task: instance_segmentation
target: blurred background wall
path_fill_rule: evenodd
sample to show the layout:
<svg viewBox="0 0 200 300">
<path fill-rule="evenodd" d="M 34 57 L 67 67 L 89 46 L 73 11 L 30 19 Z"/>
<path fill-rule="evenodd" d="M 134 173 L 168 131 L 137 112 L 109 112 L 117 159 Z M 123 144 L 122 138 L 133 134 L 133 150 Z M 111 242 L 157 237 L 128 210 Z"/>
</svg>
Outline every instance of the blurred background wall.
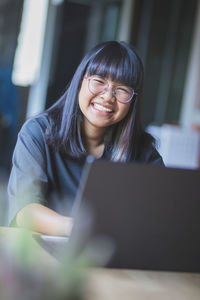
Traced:
<svg viewBox="0 0 200 300">
<path fill-rule="evenodd" d="M 51 105 L 60 97 L 71 78 L 84 53 L 98 42 L 109 40 L 125 40 L 135 46 L 143 61 L 145 69 L 145 78 L 142 108 L 142 120 L 145 127 L 151 124 L 161 125 L 166 123 L 177 124 L 186 127 L 198 126 L 200 122 L 200 0 L 194 0 L 57 0 L 0 0 L 0 166 L 5 172 L 9 173 L 11 165 L 11 157 L 19 129 L 27 117 L 40 112 Z"/>
</svg>

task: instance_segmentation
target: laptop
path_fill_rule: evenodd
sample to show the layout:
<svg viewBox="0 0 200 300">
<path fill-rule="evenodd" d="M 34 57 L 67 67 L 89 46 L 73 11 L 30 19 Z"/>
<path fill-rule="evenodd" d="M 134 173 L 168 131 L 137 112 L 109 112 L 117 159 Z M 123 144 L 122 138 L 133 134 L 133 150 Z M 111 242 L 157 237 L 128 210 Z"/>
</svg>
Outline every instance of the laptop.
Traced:
<svg viewBox="0 0 200 300">
<path fill-rule="evenodd" d="M 73 212 L 75 221 L 71 236 L 65 245 L 66 249 L 84 250 L 90 245 L 95 245 L 97 252 L 103 255 L 104 266 L 112 268 L 119 268 L 149 270 L 200 272 L 200 170 L 192 170 L 180 169 L 134 163 L 119 163 L 100 160 L 92 160 L 87 163 L 79 188 Z"/>
<path fill-rule="evenodd" d="M 78 232 L 82 239 L 83 244 L 87 245 L 91 240 L 101 238 L 103 246 L 105 241 L 110 241 L 113 246 L 114 250 L 110 258 L 106 263 L 106 267 L 117 268 L 194 272 L 200 272 L 200 170 L 194 170 L 170 168 L 159 166 L 130 163 L 119 163 L 100 160 L 88 162 L 77 196 L 75 210 L 75 222 L 71 238 Z M 89 230 L 84 234 L 83 230 L 84 226 L 87 227 L 85 223 L 89 223 Z M 106 253 L 105 249 L 99 244 L 99 252 Z M 85 216 L 80 216 L 83 211 Z"/>
</svg>

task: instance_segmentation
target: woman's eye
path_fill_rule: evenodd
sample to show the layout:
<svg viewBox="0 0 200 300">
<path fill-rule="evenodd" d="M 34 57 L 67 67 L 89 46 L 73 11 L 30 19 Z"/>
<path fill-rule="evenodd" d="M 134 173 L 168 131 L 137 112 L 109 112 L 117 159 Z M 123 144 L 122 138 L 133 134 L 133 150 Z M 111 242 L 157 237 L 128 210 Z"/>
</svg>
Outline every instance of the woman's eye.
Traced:
<svg viewBox="0 0 200 300">
<path fill-rule="evenodd" d="M 129 94 L 130 93 L 128 89 L 127 91 L 127 88 L 122 87 L 119 87 L 116 89 L 120 92 Z"/>
<path fill-rule="evenodd" d="M 102 84 L 102 85 L 106 83 L 102 80 L 100 79 L 95 79 L 97 78 L 93 79 L 94 83 L 98 84 Z"/>
</svg>

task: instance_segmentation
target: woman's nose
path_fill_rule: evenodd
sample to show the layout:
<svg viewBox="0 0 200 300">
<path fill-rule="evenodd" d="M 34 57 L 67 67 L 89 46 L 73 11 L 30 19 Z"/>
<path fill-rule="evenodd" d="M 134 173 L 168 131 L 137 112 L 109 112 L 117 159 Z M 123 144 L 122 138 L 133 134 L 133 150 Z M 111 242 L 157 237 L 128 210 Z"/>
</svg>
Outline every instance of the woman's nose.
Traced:
<svg viewBox="0 0 200 300">
<path fill-rule="evenodd" d="M 109 86 L 105 88 L 104 93 L 102 93 L 102 96 L 105 98 L 103 99 L 110 100 L 115 100 L 115 95 L 113 86 Z"/>
</svg>

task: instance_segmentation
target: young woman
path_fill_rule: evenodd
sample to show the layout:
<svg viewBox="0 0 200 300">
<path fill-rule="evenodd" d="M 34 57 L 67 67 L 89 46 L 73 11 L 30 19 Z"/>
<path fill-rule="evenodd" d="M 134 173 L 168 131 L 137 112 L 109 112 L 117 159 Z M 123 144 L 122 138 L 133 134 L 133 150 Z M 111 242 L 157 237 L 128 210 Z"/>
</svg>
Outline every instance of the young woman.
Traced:
<svg viewBox="0 0 200 300">
<path fill-rule="evenodd" d="M 143 67 L 140 59 L 132 47 L 125 42 L 109 41 L 96 46 L 87 53 L 78 67 L 64 95 L 51 107 L 41 114 L 26 121 L 19 133 L 13 157 L 13 165 L 8 186 L 10 211 L 9 222 L 18 226 L 29 226 L 34 230 L 42 233 L 54 235 L 69 235 L 73 220 L 69 217 L 87 155 L 92 155 L 97 159 L 104 159 L 125 162 L 134 161 L 162 165 L 162 159 L 154 147 L 154 139 L 142 129 L 140 118 L 140 100 L 142 95 L 143 77 Z"/>
</svg>

